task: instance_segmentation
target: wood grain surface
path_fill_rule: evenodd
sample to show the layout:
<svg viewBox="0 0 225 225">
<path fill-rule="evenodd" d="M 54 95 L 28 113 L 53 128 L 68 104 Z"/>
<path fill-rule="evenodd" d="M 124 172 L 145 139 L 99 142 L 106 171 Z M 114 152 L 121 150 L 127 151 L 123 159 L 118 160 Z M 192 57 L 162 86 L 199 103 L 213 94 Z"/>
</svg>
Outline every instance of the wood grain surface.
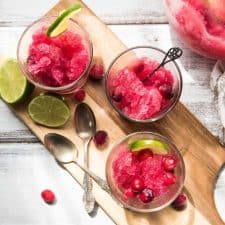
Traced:
<svg viewBox="0 0 225 225">
<path fill-rule="evenodd" d="M 142 130 L 154 130 L 172 139 L 182 151 L 186 166 L 187 175 L 185 185 L 190 201 L 186 210 L 181 213 L 176 212 L 169 208 L 159 212 L 147 215 L 136 213 L 122 209 L 113 202 L 108 195 L 104 193 L 95 185 L 94 192 L 97 200 L 103 208 L 116 223 L 121 225 L 132 224 L 142 225 L 153 224 L 171 224 L 172 220 L 174 225 L 179 224 L 223 224 L 215 209 L 213 201 L 213 192 L 215 175 L 225 160 L 225 154 L 224 149 L 220 146 L 216 140 L 180 102 L 173 111 L 165 118 L 159 122 L 148 125 L 141 125 L 135 124 L 122 120 L 111 108 L 106 102 L 103 91 L 102 84 L 89 83 L 86 87 L 88 95 L 86 101 L 93 109 L 97 118 L 98 127 L 105 127 L 106 123 L 110 134 L 110 143 L 107 149 L 103 151 L 99 151 L 92 145 L 92 150 L 90 156 L 91 162 L 90 162 L 92 170 L 104 177 L 104 163 L 110 148 L 118 139 L 133 131 Z M 106 68 L 114 57 L 126 47 L 110 30 L 87 9 L 75 17 L 88 31 L 92 40 L 96 54 L 103 57 Z M 14 109 L 15 113 L 23 120 L 38 137 L 43 142 L 43 135 L 48 132 L 55 131 L 34 124 L 27 115 L 25 107 L 21 105 Z M 57 132 L 65 135 L 76 143 L 78 147 L 82 145 L 78 137 L 74 136 L 74 128 L 71 121 L 64 129 L 57 130 Z M 66 167 L 76 179 L 80 182 L 83 175 L 77 167 L 73 165 L 67 165 Z M 50 13 L 54 14 L 62 9 L 73 1 L 66 0 L 60 2 Z M 70 107 L 74 106 L 74 103 L 70 102 Z M 79 152 L 80 158 L 83 152 Z"/>
<path fill-rule="evenodd" d="M 210 72 L 215 62 L 214 60 L 209 60 L 194 53 L 184 46 L 179 41 L 176 36 L 172 35 L 168 25 L 148 24 L 150 25 L 112 25 L 108 27 L 129 47 L 132 47 L 136 45 L 152 45 L 166 50 L 174 45 L 182 47 L 184 51 L 184 55 L 179 63 L 182 72 L 184 84 L 181 98 L 181 102 L 190 110 L 213 135 L 217 137 L 221 128 L 214 105 L 214 100 L 212 91 L 210 89 L 209 84 Z M 1 126 L 0 127 L 0 142 L 38 142 L 37 138 L 22 124 L 18 120 L 9 110 L 4 103 L 0 101 L 0 115 L 5 115 L 0 117 Z M 12 57 L 15 53 L 17 41 L 25 27 L 2 27 L 0 30 L 0 53 Z"/>
</svg>

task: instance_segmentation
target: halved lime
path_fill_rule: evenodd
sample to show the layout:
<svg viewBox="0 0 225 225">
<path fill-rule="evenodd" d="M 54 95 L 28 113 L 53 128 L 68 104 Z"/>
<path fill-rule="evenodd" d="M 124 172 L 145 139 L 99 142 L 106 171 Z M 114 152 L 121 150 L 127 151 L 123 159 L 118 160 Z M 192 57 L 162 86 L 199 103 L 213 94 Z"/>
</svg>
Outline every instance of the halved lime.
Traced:
<svg viewBox="0 0 225 225">
<path fill-rule="evenodd" d="M 51 127 L 60 127 L 66 124 L 70 117 L 70 109 L 67 104 L 66 102 L 59 98 L 52 95 L 40 95 L 36 97 L 29 103 L 28 108 L 28 112 L 31 118 L 37 123 L 44 126 Z"/>
<path fill-rule="evenodd" d="M 159 154 L 168 154 L 168 148 L 167 144 L 166 144 L 162 142 L 157 140 L 153 140 L 149 139 L 145 140 L 144 139 L 142 140 L 138 140 L 131 143 L 129 143 L 129 148 L 130 146 L 131 151 L 136 151 L 134 152 L 140 151 L 145 149 L 149 149 L 153 151 L 154 153 Z"/>
<path fill-rule="evenodd" d="M 16 59 L 7 59 L 3 64 L 0 69 L 0 94 L 2 99 L 6 102 L 10 104 L 17 103 L 22 101 L 26 99 L 26 97 L 30 96 L 34 88 L 34 85 L 28 82 L 26 78 L 23 74 L 19 67 L 18 63 Z"/>
<path fill-rule="evenodd" d="M 80 3 L 75 3 L 61 12 L 57 18 L 49 27 L 46 32 L 47 36 L 51 37 L 55 37 L 64 32 L 68 27 L 68 22 L 69 18 L 71 18 L 74 14 L 79 12 L 81 10 L 82 6 Z"/>
</svg>

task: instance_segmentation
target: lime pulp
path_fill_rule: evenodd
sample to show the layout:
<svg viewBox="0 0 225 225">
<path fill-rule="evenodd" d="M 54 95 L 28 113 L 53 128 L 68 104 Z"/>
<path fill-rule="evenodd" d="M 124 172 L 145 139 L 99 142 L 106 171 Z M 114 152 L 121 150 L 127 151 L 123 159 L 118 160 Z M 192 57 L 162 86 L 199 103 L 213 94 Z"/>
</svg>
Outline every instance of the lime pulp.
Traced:
<svg viewBox="0 0 225 225">
<path fill-rule="evenodd" d="M 0 94 L 2 99 L 6 102 L 10 104 L 12 104 L 20 102 L 24 100 L 29 96 L 30 96 L 34 88 L 34 85 L 27 81 L 26 77 L 23 74 L 16 59 L 7 59 L 3 64 L 0 69 Z"/>
<path fill-rule="evenodd" d="M 40 95 L 36 97 L 29 103 L 28 108 L 28 112 L 32 120 L 38 124 L 48 127 L 60 127 L 66 124 L 70 117 L 70 109 L 65 101 L 59 98 L 52 95 Z"/>
</svg>

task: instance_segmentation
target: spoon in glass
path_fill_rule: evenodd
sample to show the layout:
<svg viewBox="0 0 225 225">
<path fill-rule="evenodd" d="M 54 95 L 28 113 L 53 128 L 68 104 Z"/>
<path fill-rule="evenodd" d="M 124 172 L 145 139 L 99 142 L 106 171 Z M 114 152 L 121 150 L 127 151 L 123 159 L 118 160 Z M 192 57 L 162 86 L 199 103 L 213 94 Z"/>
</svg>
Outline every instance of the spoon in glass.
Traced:
<svg viewBox="0 0 225 225">
<path fill-rule="evenodd" d="M 172 47 L 174 48 L 170 48 L 166 54 L 165 55 L 165 56 L 160 64 L 141 82 L 144 82 L 148 80 L 157 70 L 166 64 L 172 61 L 174 61 L 182 56 L 183 52 L 181 48 L 177 47 Z"/>
<path fill-rule="evenodd" d="M 77 105 L 74 116 L 75 127 L 77 135 L 83 140 L 83 153 L 84 159 L 83 157 L 84 162 L 84 166 L 88 168 L 88 146 L 90 141 L 94 135 L 96 131 L 96 122 L 94 114 L 90 107 L 86 104 L 85 103 L 81 103 Z M 88 214 L 92 213 L 95 207 L 95 200 L 92 191 L 93 186 L 91 177 L 86 173 L 84 174 L 83 183 L 84 192 L 83 197 L 83 201 L 85 208 Z"/>
</svg>

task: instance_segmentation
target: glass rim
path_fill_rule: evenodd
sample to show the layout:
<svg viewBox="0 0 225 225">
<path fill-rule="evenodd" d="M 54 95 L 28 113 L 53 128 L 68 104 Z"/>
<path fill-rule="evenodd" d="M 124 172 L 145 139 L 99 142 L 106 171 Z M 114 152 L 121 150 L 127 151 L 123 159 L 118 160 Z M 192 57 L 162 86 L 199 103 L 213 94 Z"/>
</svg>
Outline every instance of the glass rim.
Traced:
<svg viewBox="0 0 225 225">
<path fill-rule="evenodd" d="M 44 90 L 51 91 L 63 91 L 71 88 L 80 81 L 83 77 L 89 70 L 92 62 L 93 56 L 93 45 L 90 39 L 89 35 L 85 29 L 81 27 L 81 25 L 75 20 L 71 18 L 68 19 L 75 24 L 83 31 L 86 36 L 90 51 L 90 58 L 88 63 L 85 69 L 78 79 L 68 84 L 63 86 L 55 87 L 44 85 L 34 81 L 27 75 L 29 74 L 22 64 L 19 55 L 20 51 L 21 43 L 25 34 L 35 25 L 42 21 L 47 20 L 52 18 L 56 18 L 59 16 L 54 15 L 52 16 L 45 16 L 41 18 L 36 20 L 33 22 L 28 26 L 26 28 L 23 32 L 19 39 L 16 53 L 18 62 L 21 69 L 28 81 L 32 83 L 37 87 Z"/>
<path fill-rule="evenodd" d="M 115 63 L 120 57 L 128 52 L 133 50 L 142 48 L 145 49 L 152 49 L 164 54 L 165 56 L 166 54 L 166 52 L 159 48 L 151 46 L 145 45 L 139 45 L 141 46 L 137 46 L 129 48 L 122 52 L 114 58 L 114 59 L 110 64 L 105 74 L 104 81 L 104 85 L 105 91 L 107 98 L 110 103 L 110 104 L 114 109 L 119 114 L 126 119 L 133 122 L 144 123 L 148 123 L 157 121 L 161 119 L 169 113 L 176 105 L 178 103 L 182 92 L 183 84 L 182 74 L 177 62 L 173 61 L 169 62 L 174 64 L 178 72 L 179 88 L 179 90 L 176 98 L 166 111 L 162 113 L 160 113 L 160 111 L 158 116 L 154 116 L 151 118 L 145 120 L 137 119 L 130 117 L 124 113 L 114 104 L 112 99 L 110 95 L 107 87 L 107 83 L 110 72 L 112 68 Z"/>
<path fill-rule="evenodd" d="M 138 131 L 140 132 L 136 132 L 129 134 L 122 138 L 112 146 L 109 154 L 108 155 L 105 166 L 105 175 L 107 183 L 112 193 L 117 200 L 126 208 L 137 212 L 146 213 L 155 212 L 161 210 L 166 207 L 170 205 L 178 196 L 181 192 L 184 186 L 185 176 L 186 178 L 186 172 L 185 165 L 183 157 L 181 153 L 176 146 L 171 140 L 164 136 L 158 133 L 150 131 Z M 175 195 L 168 201 L 165 204 L 161 205 L 158 207 L 150 209 L 139 209 L 126 204 L 116 197 L 113 192 L 109 184 L 109 180 L 107 174 L 108 174 L 107 171 L 109 160 L 109 158 L 113 150 L 114 149 L 119 145 L 125 141 L 129 138 L 133 136 L 139 135 L 143 135 L 141 134 L 147 134 L 163 139 L 163 141 L 171 146 L 178 156 L 181 161 L 182 173 L 182 180 L 180 184 L 179 188 Z"/>
</svg>

